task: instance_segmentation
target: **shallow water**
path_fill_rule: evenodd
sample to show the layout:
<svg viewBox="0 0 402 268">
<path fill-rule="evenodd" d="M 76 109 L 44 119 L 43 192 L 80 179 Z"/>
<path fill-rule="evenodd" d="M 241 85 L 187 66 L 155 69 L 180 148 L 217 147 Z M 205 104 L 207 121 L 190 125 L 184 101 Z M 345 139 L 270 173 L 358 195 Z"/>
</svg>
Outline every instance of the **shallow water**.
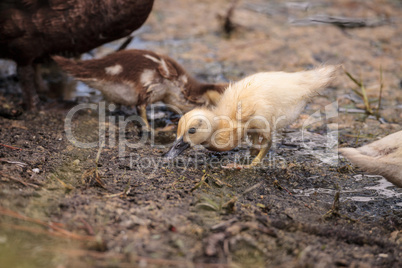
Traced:
<svg viewBox="0 0 402 268">
<path fill-rule="evenodd" d="M 355 182 L 352 186 L 348 186 L 340 190 L 341 195 L 340 200 L 342 202 L 348 201 L 361 202 L 365 202 L 376 201 L 381 202 L 385 200 L 393 200 L 396 206 L 402 206 L 402 196 L 402 191 L 391 183 L 381 176 L 375 175 L 354 175 Z M 338 191 L 333 189 L 317 188 L 310 188 L 306 189 L 295 189 L 292 191 L 296 192 L 295 196 L 310 196 L 314 194 L 327 194 L 333 196 Z M 371 180 L 366 182 L 371 185 L 360 188 L 353 188 L 360 185 L 367 179 Z"/>
</svg>

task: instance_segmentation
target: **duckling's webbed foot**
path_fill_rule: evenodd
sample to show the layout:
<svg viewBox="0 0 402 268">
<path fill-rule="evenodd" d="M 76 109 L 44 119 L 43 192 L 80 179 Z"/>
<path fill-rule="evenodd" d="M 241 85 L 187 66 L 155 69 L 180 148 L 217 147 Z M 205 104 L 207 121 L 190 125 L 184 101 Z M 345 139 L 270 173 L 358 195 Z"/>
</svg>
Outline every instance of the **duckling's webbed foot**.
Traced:
<svg viewBox="0 0 402 268">
<path fill-rule="evenodd" d="M 248 166 L 253 167 L 263 162 L 264 157 L 265 157 L 269 150 L 272 144 L 272 140 L 271 139 L 263 138 L 263 140 L 261 142 L 261 148 L 258 154 L 254 159 L 250 165 Z"/>
</svg>

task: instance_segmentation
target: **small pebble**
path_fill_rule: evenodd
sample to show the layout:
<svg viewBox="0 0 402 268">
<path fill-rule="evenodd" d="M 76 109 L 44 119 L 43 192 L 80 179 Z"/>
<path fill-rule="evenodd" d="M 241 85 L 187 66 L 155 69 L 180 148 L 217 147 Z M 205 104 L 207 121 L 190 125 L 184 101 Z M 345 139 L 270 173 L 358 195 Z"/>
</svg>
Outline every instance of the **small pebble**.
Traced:
<svg viewBox="0 0 402 268">
<path fill-rule="evenodd" d="M 35 173 L 38 174 L 40 173 L 40 169 L 39 168 L 35 168 L 31 170 Z"/>
</svg>

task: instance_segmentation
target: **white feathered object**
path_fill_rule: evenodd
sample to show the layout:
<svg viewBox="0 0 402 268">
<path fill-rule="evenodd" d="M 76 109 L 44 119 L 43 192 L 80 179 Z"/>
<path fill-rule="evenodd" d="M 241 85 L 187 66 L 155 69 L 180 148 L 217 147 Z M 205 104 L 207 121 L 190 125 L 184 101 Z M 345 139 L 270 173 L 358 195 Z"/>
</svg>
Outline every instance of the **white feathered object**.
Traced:
<svg viewBox="0 0 402 268">
<path fill-rule="evenodd" d="M 384 176 L 389 181 L 399 187 L 402 187 L 402 131 L 399 131 L 367 145 L 357 148 L 343 148 L 339 149 L 339 152 L 355 165 L 363 170 L 372 174 L 376 174 Z"/>
</svg>

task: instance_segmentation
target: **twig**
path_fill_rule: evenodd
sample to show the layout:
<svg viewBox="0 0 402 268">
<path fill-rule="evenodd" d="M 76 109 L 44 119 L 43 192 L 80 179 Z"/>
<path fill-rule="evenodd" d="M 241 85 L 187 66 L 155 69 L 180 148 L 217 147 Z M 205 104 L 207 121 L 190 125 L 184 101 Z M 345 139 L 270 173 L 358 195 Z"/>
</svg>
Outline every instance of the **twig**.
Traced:
<svg viewBox="0 0 402 268">
<path fill-rule="evenodd" d="M 228 183 L 222 181 L 217 178 L 216 178 L 212 176 L 209 176 L 214 180 L 215 184 L 216 184 L 220 187 L 222 187 L 222 185 L 224 185 L 231 188 L 234 187 Z"/>
<path fill-rule="evenodd" d="M 339 209 L 339 201 L 340 193 L 341 192 L 337 191 L 334 197 L 334 201 L 332 206 L 330 210 L 326 212 L 326 213 L 323 217 L 323 219 L 327 220 L 334 217 L 338 217 L 340 216 Z"/>
<path fill-rule="evenodd" d="M 355 222 L 356 222 L 356 220 L 349 217 L 349 216 L 341 214 L 339 210 L 340 210 L 340 192 L 339 190 L 335 193 L 333 205 L 330 210 L 323 215 L 322 217 L 324 220 L 328 220 L 336 217 L 343 218 L 350 221 Z"/>
<path fill-rule="evenodd" d="M 273 184 L 279 188 L 281 190 L 285 190 L 289 195 L 293 195 L 289 190 L 279 184 L 278 180 L 275 180 Z"/>
<path fill-rule="evenodd" d="M 100 156 L 102 150 L 105 144 L 105 141 L 103 140 L 98 150 L 95 161 L 96 165 L 98 165 L 98 163 Z"/>
<path fill-rule="evenodd" d="M 105 142 L 104 140 L 103 140 L 98 150 L 97 155 L 95 161 L 96 164 L 95 169 L 95 179 L 98 184 L 103 188 L 106 189 L 106 188 L 103 182 L 100 177 L 98 170 L 98 164 L 101 152 L 104 146 Z"/>
<path fill-rule="evenodd" d="M 372 20 L 357 18 L 340 17 L 334 16 L 321 15 L 317 15 L 308 18 L 300 20 L 296 20 L 291 23 L 296 24 L 306 25 L 314 23 L 322 23 L 331 24 L 338 27 L 342 29 L 349 28 L 360 28 L 369 27 L 371 28 L 385 25 L 390 23 L 390 20 L 380 19 L 372 19 Z"/>
<path fill-rule="evenodd" d="M 51 229 L 57 233 L 57 236 L 64 236 L 64 237 L 82 241 L 96 241 L 96 238 L 91 236 L 84 236 L 76 234 L 56 226 L 56 223 L 47 223 L 40 220 L 25 216 L 13 211 L 0 206 L 0 215 L 3 215 L 22 220 L 29 222 L 35 223 Z M 24 227 L 19 228 L 23 230 Z M 55 233 L 51 233 L 49 234 L 53 234 Z"/>
<path fill-rule="evenodd" d="M 382 64 L 380 67 L 380 90 L 378 104 L 377 111 L 377 115 L 376 116 L 378 120 L 380 116 L 381 101 L 382 99 L 383 83 L 383 77 Z"/>
<path fill-rule="evenodd" d="M 358 132 L 355 143 L 355 145 L 356 147 L 358 143 L 360 138 L 361 138 L 360 133 L 361 133 L 359 129 Z"/>
<path fill-rule="evenodd" d="M 207 179 L 207 174 L 205 173 L 202 177 L 200 181 L 189 191 L 192 192 L 204 184 L 205 184 L 210 188 L 210 186 L 206 183 L 205 183 L 206 177 Z"/>
<path fill-rule="evenodd" d="M 366 113 L 371 114 L 373 114 L 373 112 L 370 106 L 370 103 L 368 98 L 367 95 L 365 87 L 363 83 L 358 81 L 345 69 L 344 70 L 345 74 L 358 86 L 360 87 L 361 91 L 359 94 L 357 90 L 351 89 L 356 92 L 362 98 L 364 102 Z"/>
<path fill-rule="evenodd" d="M 74 187 L 69 184 L 67 184 L 58 178 L 59 177 L 53 176 L 65 189 L 69 190 L 69 191 L 74 189 Z"/>
<path fill-rule="evenodd" d="M 15 147 L 8 145 L 0 143 L 0 147 L 1 146 L 11 149 L 16 150 L 20 150 L 20 151 L 23 149 Z"/>
<path fill-rule="evenodd" d="M 94 168 L 93 168 L 84 172 L 81 177 L 82 183 L 85 183 L 85 178 L 88 178 L 88 183 L 91 183 L 93 179 L 92 175 L 94 178 L 97 184 L 101 187 L 105 189 L 107 189 L 100 177 L 99 173 L 97 169 L 97 167 L 96 167 Z"/>
<path fill-rule="evenodd" d="M 177 179 L 172 183 L 170 184 L 173 189 L 176 189 L 176 185 L 180 183 L 184 182 L 184 181 L 186 177 L 184 176 L 181 177 Z"/>
<path fill-rule="evenodd" d="M 106 198 L 111 198 L 120 196 L 124 195 L 124 191 L 118 193 L 105 195 Z"/>
<path fill-rule="evenodd" d="M 130 192 L 132 188 L 130 185 L 131 183 L 131 177 L 130 177 L 127 182 L 127 184 L 123 192 L 123 193 L 126 197 Z M 126 171 L 125 172 L 123 175 L 123 179 L 124 178 Z"/>
<path fill-rule="evenodd" d="M 244 195 L 256 189 L 262 185 L 263 183 L 261 182 L 259 183 L 258 183 L 245 190 L 242 194 L 243 195 Z"/>
<path fill-rule="evenodd" d="M 0 157 L 0 162 L 4 162 L 10 164 L 15 164 L 21 167 L 23 167 L 27 166 L 27 164 L 22 162 L 15 161 L 11 161 L 1 158 Z"/>
<path fill-rule="evenodd" d="M 35 188 L 39 188 L 39 186 L 31 183 L 25 182 L 22 180 L 15 178 L 10 175 L 7 175 L 3 173 L 0 173 L 2 176 L 6 178 L 20 183 L 24 185 L 25 186 L 30 186 Z"/>
<path fill-rule="evenodd" d="M 124 189 L 124 191 L 118 193 L 105 195 L 106 198 L 110 198 L 122 196 L 127 196 L 131 191 L 132 187 L 131 186 L 129 187 Z"/>
<path fill-rule="evenodd" d="M 88 222 L 81 218 L 80 217 L 80 221 L 84 224 L 85 228 L 86 229 L 88 234 L 92 236 L 94 235 L 94 233 L 93 229 Z"/>
<path fill-rule="evenodd" d="M 235 197 L 231 199 L 222 205 L 222 208 L 227 210 L 229 212 L 234 212 L 235 210 L 235 205 L 238 199 L 236 198 L 238 197 Z"/>
<path fill-rule="evenodd" d="M 236 27 L 234 23 L 233 24 L 232 19 L 236 6 L 237 8 L 238 0 L 232 0 L 232 2 L 229 9 L 228 10 L 226 15 L 224 18 L 223 29 L 225 33 L 229 36 L 230 36 L 233 31 L 234 31 Z"/>
<path fill-rule="evenodd" d="M 364 113 L 362 114 L 366 113 L 366 111 L 362 109 L 349 108 L 345 108 L 341 107 L 339 108 L 339 112 L 345 112 L 350 114 L 357 113 Z"/>
<path fill-rule="evenodd" d="M 85 177 L 89 177 L 89 181 L 91 181 L 91 176 L 94 175 L 95 180 L 101 188 L 107 189 L 103 181 L 101 180 L 98 169 L 98 164 L 101 152 L 104 146 L 105 142 L 104 140 L 103 140 L 98 150 L 95 160 L 95 168 L 90 169 L 83 173 L 81 177 L 83 184 L 85 181 Z"/>
<path fill-rule="evenodd" d="M 343 134 L 343 136 L 354 138 L 360 138 L 373 139 L 373 137 L 368 135 L 360 135 L 360 131 L 357 135 L 349 134 Z"/>
</svg>

